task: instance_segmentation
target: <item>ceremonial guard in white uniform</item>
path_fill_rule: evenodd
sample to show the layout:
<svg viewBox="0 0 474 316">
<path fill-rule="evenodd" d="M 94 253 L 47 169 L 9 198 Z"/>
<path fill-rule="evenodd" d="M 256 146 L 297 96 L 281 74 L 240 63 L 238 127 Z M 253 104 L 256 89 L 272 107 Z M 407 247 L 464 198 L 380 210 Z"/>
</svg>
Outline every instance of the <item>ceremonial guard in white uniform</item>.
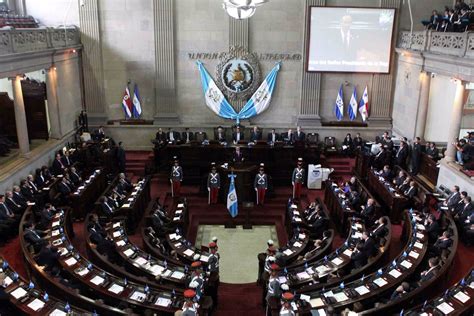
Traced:
<svg viewBox="0 0 474 316">
<path fill-rule="evenodd" d="M 259 205 L 264 205 L 265 195 L 268 188 L 268 178 L 265 172 L 264 171 L 264 165 L 262 162 L 260 165 L 259 171 L 260 172 L 256 174 L 254 181 L 254 188 L 256 192 L 256 204 Z"/>
<path fill-rule="evenodd" d="M 208 175 L 207 184 L 208 193 L 209 195 L 208 200 L 208 204 L 217 204 L 220 186 L 220 176 L 216 168 L 215 163 L 211 163 L 211 171 Z"/>
<path fill-rule="evenodd" d="M 303 167 L 303 160 L 302 158 L 298 158 L 297 166 L 294 170 L 292 176 L 293 194 L 293 198 L 299 199 L 300 198 L 304 182 L 305 171 Z"/>
<path fill-rule="evenodd" d="M 183 172 L 182 168 L 179 164 L 177 157 L 174 157 L 174 164 L 171 169 L 170 179 L 171 187 L 172 197 L 179 197 L 180 193 L 181 183 L 183 179 Z"/>
</svg>

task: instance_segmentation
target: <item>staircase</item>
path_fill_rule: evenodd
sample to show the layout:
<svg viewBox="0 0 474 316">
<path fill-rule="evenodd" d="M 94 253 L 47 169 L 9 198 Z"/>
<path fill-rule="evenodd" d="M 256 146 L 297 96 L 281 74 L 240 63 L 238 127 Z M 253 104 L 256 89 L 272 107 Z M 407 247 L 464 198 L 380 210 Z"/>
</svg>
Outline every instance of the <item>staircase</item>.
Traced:
<svg viewBox="0 0 474 316">
<path fill-rule="evenodd" d="M 353 174 L 353 170 L 356 162 L 354 158 L 345 157 L 341 156 L 321 156 L 321 162 L 322 166 L 335 169 L 334 170 L 330 177 L 338 181 L 343 181 L 349 179 Z"/>
<path fill-rule="evenodd" d="M 142 177 L 145 175 L 145 169 L 147 164 L 153 162 L 153 156 L 152 152 L 148 151 L 126 151 L 126 169 L 127 173 Z"/>
<path fill-rule="evenodd" d="M 240 316 L 244 315 L 249 316 L 264 316 L 265 314 L 262 304 L 262 288 L 258 286 L 254 283 L 250 284 L 231 284 L 221 283 L 219 287 L 219 302 L 214 315 L 219 316 Z"/>
</svg>

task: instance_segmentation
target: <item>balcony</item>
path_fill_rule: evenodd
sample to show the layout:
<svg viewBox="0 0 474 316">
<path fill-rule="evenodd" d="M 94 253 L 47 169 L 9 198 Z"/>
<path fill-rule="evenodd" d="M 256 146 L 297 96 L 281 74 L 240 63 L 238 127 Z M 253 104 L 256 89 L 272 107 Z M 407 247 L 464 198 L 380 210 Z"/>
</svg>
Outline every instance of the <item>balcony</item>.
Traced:
<svg viewBox="0 0 474 316">
<path fill-rule="evenodd" d="M 0 56 L 3 56 L 13 54 L 33 52 L 51 49 L 62 49 L 75 46 L 80 45 L 80 33 L 78 28 L 74 27 L 68 27 L 64 28 L 10 29 L 0 30 Z"/>
<path fill-rule="evenodd" d="M 411 35 L 407 30 L 400 33 L 399 39 L 397 47 L 403 49 L 440 54 L 459 57 L 474 58 L 474 32 L 455 33 L 445 32 L 435 32 L 426 30 L 426 31 L 413 32 Z"/>
</svg>

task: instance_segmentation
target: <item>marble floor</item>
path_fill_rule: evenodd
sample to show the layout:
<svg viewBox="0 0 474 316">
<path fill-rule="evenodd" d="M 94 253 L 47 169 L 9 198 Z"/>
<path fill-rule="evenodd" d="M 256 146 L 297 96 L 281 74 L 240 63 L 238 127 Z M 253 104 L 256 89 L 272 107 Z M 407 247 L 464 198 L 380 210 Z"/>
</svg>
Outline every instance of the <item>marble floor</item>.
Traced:
<svg viewBox="0 0 474 316">
<path fill-rule="evenodd" d="M 217 236 L 220 256 L 220 278 L 221 282 L 236 284 L 254 283 L 257 279 L 258 269 L 258 264 L 257 257 L 258 253 L 265 251 L 267 240 L 272 239 L 277 247 L 278 240 L 276 230 L 274 226 L 253 226 L 253 229 L 245 230 L 240 226 L 234 229 L 227 229 L 222 225 L 200 225 L 198 231 L 196 241 L 196 245 L 207 245 L 213 236 Z"/>
</svg>

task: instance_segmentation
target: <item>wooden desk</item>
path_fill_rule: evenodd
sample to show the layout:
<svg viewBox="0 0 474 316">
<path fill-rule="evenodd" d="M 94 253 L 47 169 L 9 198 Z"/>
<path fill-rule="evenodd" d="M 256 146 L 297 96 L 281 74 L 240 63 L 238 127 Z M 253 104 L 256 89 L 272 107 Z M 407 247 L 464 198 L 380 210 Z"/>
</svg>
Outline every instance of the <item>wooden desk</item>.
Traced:
<svg viewBox="0 0 474 316">
<path fill-rule="evenodd" d="M 425 153 L 422 153 L 421 157 L 420 168 L 420 174 L 424 176 L 427 180 L 429 180 L 431 187 L 436 187 L 437 182 L 439 173 L 439 169 L 437 166 L 437 162 L 431 158 Z"/>
<path fill-rule="evenodd" d="M 223 146 L 219 144 L 201 145 L 182 144 L 184 145 L 167 145 L 163 148 L 155 150 L 155 155 L 159 156 L 159 160 L 168 168 L 172 165 L 173 157 L 177 156 L 183 169 L 184 177 L 183 182 L 186 184 L 201 184 L 209 172 L 211 161 L 219 165 L 226 162 L 231 162 L 233 153 L 236 146 Z M 302 146 L 286 146 L 279 144 L 272 146 L 265 144 L 264 145 L 246 146 L 239 146 L 247 164 L 258 166 L 261 162 L 265 164 L 266 173 L 270 175 L 275 185 L 287 185 L 291 184 L 291 178 L 293 170 L 299 157 L 304 159 L 305 164 L 309 163 L 318 164 L 320 153 L 317 148 Z"/>
<path fill-rule="evenodd" d="M 376 195 L 379 201 L 383 201 L 390 211 L 390 219 L 392 223 L 396 224 L 400 223 L 402 214 L 404 210 L 408 205 L 408 199 L 399 192 L 397 190 L 391 183 L 387 182 L 382 183 L 377 175 L 374 170 L 370 170 L 368 174 L 368 189 Z"/>
<path fill-rule="evenodd" d="M 84 180 L 77 190 L 71 194 L 70 199 L 71 199 L 72 215 L 74 219 L 81 219 L 85 218 L 87 211 L 92 209 L 92 206 L 106 186 L 105 175 L 102 168 L 100 168 L 95 170 L 88 176 Z"/>
<path fill-rule="evenodd" d="M 336 228 L 342 236 L 346 236 L 348 229 L 348 218 L 355 216 L 357 212 L 347 200 L 344 205 L 337 195 L 339 193 L 334 191 L 336 187 L 339 191 L 340 189 L 336 186 L 335 188 L 332 181 L 327 180 L 325 183 L 325 191 L 324 200 L 330 213 L 331 218 L 335 224 Z"/>
<path fill-rule="evenodd" d="M 356 173 L 359 178 L 366 180 L 370 169 L 370 164 L 371 158 L 370 154 L 366 152 L 359 149 L 355 151 L 356 157 L 355 173 Z"/>
</svg>

